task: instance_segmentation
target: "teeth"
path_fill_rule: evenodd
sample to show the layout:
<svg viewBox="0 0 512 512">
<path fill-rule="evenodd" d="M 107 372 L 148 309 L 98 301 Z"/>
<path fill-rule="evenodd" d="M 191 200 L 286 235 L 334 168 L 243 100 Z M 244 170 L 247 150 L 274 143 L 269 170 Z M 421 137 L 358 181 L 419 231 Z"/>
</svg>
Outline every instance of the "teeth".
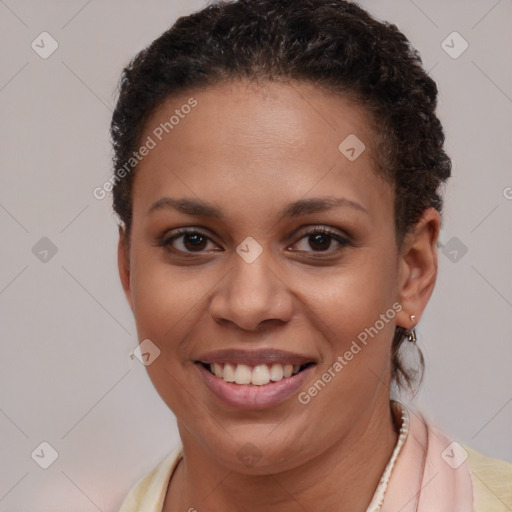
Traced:
<svg viewBox="0 0 512 512">
<path fill-rule="evenodd" d="M 223 370 L 221 366 L 217 363 L 213 363 L 212 368 L 213 373 L 217 376 L 217 377 L 222 378 L 223 374 Z"/>
<path fill-rule="evenodd" d="M 293 371 L 293 365 L 289 364 L 283 366 L 283 374 L 285 378 L 287 378 L 291 376 Z"/>
<path fill-rule="evenodd" d="M 270 372 L 267 365 L 258 365 L 252 370 L 251 384 L 256 385 L 267 385 L 270 381 Z"/>
<path fill-rule="evenodd" d="M 235 370 L 232 365 L 228 364 L 224 365 L 223 373 L 220 377 L 227 382 L 234 382 L 235 380 Z"/>
<path fill-rule="evenodd" d="M 282 379 L 283 377 L 283 366 L 280 364 L 273 364 L 270 370 L 270 379 L 273 381 L 278 381 Z"/>
<path fill-rule="evenodd" d="M 271 382 L 276 382 L 289 377 L 298 373 L 300 369 L 300 365 L 284 364 L 272 364 L 270 367 L 264 363 L 253 367 L 243 364 L 231 364 L 211 363 L 210 369 L 214 375 L 230 383 L 235 383 L 239 385 L 246 385 L 250 384 L 258 386 L 268 385 Z"/>
<path fill-rule="evenodd" d="M 251 368 L 248 366 L 242 364 L 238 364 L 236 368 L 234 375 L 234 379 L 237 385 L 238 384 L 250 384 L 251 382 Z"/>
</svg>

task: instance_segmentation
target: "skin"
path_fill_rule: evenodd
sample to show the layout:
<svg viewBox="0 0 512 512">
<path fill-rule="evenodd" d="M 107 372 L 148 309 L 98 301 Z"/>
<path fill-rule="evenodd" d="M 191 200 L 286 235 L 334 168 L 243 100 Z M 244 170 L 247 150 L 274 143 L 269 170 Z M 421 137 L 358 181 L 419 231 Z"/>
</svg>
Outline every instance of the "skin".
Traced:
<svg viewBox="0 0 512 512">
<path fill-rule="evenodd" d="M 199 104 L 139 163 L 133 189 L 133 221 L 129 242 L 121 229 L 118 255 L 121 282 L 135 318 L 139 340 L 152 339 L 162 354 L 146 369 L 157 391 L 176 417 L 185 455 L 172 476 L 164 504 L 164 512 L 186 511 L 193 507 L 199 511 L 350 511 L 366 509 L 397 440 L 389 405 L 390 351 L 395 325 L 411 328 L 418 322 L 433 290 L 437 271 L 437 240 L 441 218 L 434 209 L 426 210 L 401 247 L 396 246 L 392 186 L 376 173 L 376 157 L 370 120 L 366 112 L 346 99 L 307 84 L 252 83 L 235 81 L 169 98 L 149 119 L 142 140 L 193 96 Z M 396 302 L 403 309 L 305 406 L 294 396 L 274 407 L 261 410 L 236 410 L 220 402 L 205 385 L 194 361 L 203 353 L 224 348 L 277 348 L 311 356 L 318 362 L 300 391 L 307 390 L 361 334 Z M 359 204 L 364 211 L 346 205 L 279 221 L 279 213 L 287 204 L 300 199 L 326 196 L 344 198 Z M 163 207 L 149 213 L 151 205 L 163 197 L 201 199 L 221 208 L 224 219 L 194 216 Z M 182 226 L 196 227 L 208 236 L 198 255 L 186 235 L 169 244 L 176 252 L 155 243 Z M 325 226 L 351 241 L 343 246 L 331 237 L 324 252 L 307 234 L 316 226 Z M 338 151 L 338 146 L 349 134 L 356 134 L 367 148 L 353 163 Z M 250 265 L 235 250 L 250 235 L 264 250 Z M 262 457 L 252 468 L 242 464 L 236 453 L 248 442 L 256 446 Z"/>
</svg>

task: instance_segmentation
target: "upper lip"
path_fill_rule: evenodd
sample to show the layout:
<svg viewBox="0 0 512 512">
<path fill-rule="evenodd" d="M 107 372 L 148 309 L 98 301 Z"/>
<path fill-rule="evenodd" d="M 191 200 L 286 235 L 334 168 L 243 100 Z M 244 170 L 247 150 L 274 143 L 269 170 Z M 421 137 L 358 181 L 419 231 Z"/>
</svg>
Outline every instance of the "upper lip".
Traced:
<svg viewBox="0 0 512 512">
<path fill-rule="evenodd" d="M 197 362 L 201 362 L 206 364 L 217 363 L 228 363 L 252 365 L 265 364 L 284 364 L 301 365 L 312 362 L 317 362 L 314 357 L 304 355 L 276 349 L 260 349 L 256 350 L 236 349 L 223 349 L 205 353 L 198 357 Z"/>
</svg>

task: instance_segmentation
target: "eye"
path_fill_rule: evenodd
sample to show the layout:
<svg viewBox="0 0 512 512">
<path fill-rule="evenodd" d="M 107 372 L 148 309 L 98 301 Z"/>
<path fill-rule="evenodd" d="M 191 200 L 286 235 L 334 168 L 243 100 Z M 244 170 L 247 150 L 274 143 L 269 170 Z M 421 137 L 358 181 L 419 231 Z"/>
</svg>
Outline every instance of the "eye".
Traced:
<svg viewBox="0 0 512 512">
<path fill-rule="evenodd" d="M 156 241 L 156 245 L 162 247 L 167 251 L 184 254 L 201 254 L 213 251 L 223 251 L 211 239 L 207 234 L 196 228 L 180 228 L 172 232 L 166 232 L 161 238 Z M 343 236 L 339 233 L 324 226 L 318 226 L 304 233 L 302 237 L 290 247 L 298 246 L 297 252 L 327 253 L 329 256 L 340 251 L 345 247 L 352 245 L 349 239 Z M 333 242 L 338 246 L 332 249 Z M 213 246 L 208 250 L 209 245 Z"/>
<path fill-rule="evenodd" d="M 337 232 L 323 226 L 318 226 L 304 234 L 294 245 L 298 246 L 302 245 L 302 248 L 297 249 L 301 252 L 327 253 L 329 254 L 336 253 L 342 250 L 347 246 L 351 246 L 352 244 L 349 239 L 343 236 Z M 334 241 L 337 246 L 336 248 L 330 249 Z M 307 249 L 313 249 L 312 251 Z"/>
<path fill-rule="evenodd" d="M 196 228 L 181 228 L 171 233 L 166 233 L 161 239 L 157 241 L 157 245 L 171 251 L 178 253 L 201 253 L 205 251 L 209 242 L 213 243 L 209 236 Z"/>
</svg>

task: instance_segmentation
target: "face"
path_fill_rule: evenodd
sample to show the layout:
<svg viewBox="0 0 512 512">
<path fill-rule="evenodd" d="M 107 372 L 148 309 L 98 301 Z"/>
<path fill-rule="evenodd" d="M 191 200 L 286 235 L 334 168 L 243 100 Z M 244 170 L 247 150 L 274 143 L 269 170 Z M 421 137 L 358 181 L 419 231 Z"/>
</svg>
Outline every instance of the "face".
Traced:
<svg viewBox="0 0 512 512">
<path fill-rule="evenodd" d="M 303 83 L 257 85 L 234 81 L 177 96 L 163 103 L 149 120 L 142 140 L 156 143 L 138 165 L 133 187 L 133 219 L 129 248 L 125 252 L 121 239 L 119 254 L 121 280 L 136 321 L 139 340 L 149 339 L 161 353 L 146 369 L 156 389 L 177 418 L 182 442 L 194 445 L 229 468 L 249 472 L 289 469 L 340 443 L 356 442 L 360 428 L 388 407 L 391 371 L 390 351 L 395 325 L 410 327 L 410 313 L 418 320 L 430 293 L 436 219 L 426 237 L 416 236 L 406 254 L 396 246 L 392 187 L 376 173 L 376 154 L 369 119 L 363 110 L 348 100 Z M 247 451 L 262 457 L 255 468 L 242 464 Z"/>
</svg>

